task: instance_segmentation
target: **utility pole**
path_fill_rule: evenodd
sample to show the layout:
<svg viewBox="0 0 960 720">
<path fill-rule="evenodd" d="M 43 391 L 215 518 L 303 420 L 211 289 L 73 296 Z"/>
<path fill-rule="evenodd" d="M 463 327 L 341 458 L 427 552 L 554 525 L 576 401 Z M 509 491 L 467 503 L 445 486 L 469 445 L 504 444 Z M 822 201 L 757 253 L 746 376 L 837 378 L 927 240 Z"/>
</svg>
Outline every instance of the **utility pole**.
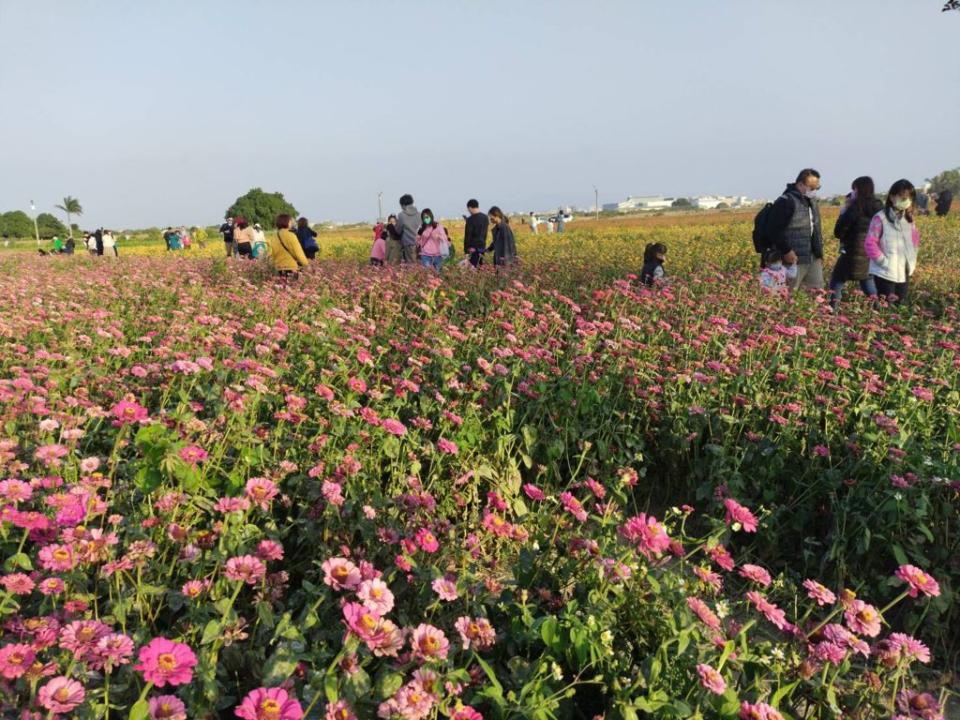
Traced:
<svg viewBox="0 0 960 720">
<path fill-rule="evenodd" d="M 36 212 L 36 208 L 35 204 L 33 200 L 31 200 L 30 205 L 33 216 L 34 223 L 37 248 L 40 249 L 40 238 L 39 234 L 37 217 Z"/>
<path fill-rule="evenodd" d="M 599 220 L 599 209 L 600 209 L 598 197 L 598 190 L 596 185 L 594 185 L 595 199 L 595 220 Z"/>
<path fill-rule="evenodd" d="M 382 221 L 383 217 L 382 216 L 382 199 L 383 193 L 381 190 L 378 194 L 378 222 Z"/>
</svg>

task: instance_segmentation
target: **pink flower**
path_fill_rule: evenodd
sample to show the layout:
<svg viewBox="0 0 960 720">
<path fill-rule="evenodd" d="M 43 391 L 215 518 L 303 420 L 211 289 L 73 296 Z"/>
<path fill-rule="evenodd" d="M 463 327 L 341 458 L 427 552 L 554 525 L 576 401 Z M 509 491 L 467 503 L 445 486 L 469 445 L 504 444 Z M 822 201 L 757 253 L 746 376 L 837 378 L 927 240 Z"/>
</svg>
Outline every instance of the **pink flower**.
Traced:
<svg viewBox="0 0 960 720">
<path fill-rule="evenodd" d="M 40 446 L 35 452 L 36 459 L 41 462 L 47 467 L 51 467 L 55 468 L 61 465 L 60 459 L 69 454 L 69 449 L 63 445 L 55 444 L 47 444 L 49 445 Z"/>
<path fill-rule="evenodd" d="M 456 584 L 453 580 L 444 577 L 434 579 L 432 583 L 432 588 L 441 600 L 448 602 L 456 600 L 458 596 Z"/>
<path fill-rule="evenodd" d="M 394 597 L 387 584 L 379 579 L 370 579 L 362 582 L 357 592 L 357 597 L 363 602 L 364 606 L 381 616 L 385 615 L 393 609 L 394 603 Z"/>
<path fill-rule="evenodd" d="M 810 579 L 805 579 L 802 586 L 807 589 L 809 598 L 816 601 L 819 606 L 830 605 L 834 604 L 836 600 L 835 594 L 821 584 L 814 580 Z"/>
<path fill-rule="evenodd" d="M 398 420 L 391 418 L 381 420 L 381 427 L 387 432 L 398 437 L 406 434 L 407 430 L 403 423 Z"/>
<path fill-rule="evenodd" d="M 288 694 L 287 690 L 280 688 L 259 688 L 248 693 L 242 702 L 235 710 L 235 715 L 246 720 L 300 720 L 303 716 L 303 711 L 299 702 Z"/>
<path fill-rule="evenodd" d="M 451 716 L 451 720 L 484 720 L 483 715 L 472 707 L 470 706 L 463 706 L 454 711 L 454 712 Z"/>
<path fill-rule="evenodd" d="M 722 626 L 719 618 L 709 607 L 705 602 L 698 598 L 691 596 L 686 599 L 689 608 L 705 626 L 716 631 L 720 631 Z"/>
<path fill-rule="evenodd" d="M 750 564 L 743 564 L 738 573 L 743 577 L 759 584 L 764 587 L 768 587 L 771 582 L 771 578 L 768 572 L 763 568 L 759 566 Z"/>
<path fill-rule="evenodd" d="M 0 482 L 0 496 L 10 502 L 15 504 L 28 501 L 32 496 L 33 490 L 29 483 L 16 479 L 7 479 Z"/>
<path fill-rule="evenodd" d="M 347 701 L 340 700 L 328 705 L 325 713 L 324 720 L 357 720 L 356 716 L 346 702 Z"/>
<path fill-rule="evenodd" d="M 464 650 L 474 649 L 479 650 L 484 650 L 493 646 L 495 642 L 495 631 L 487 618 L 479 618 L 472 619 L 467 616 L 460 616 L 455 623 L 455 627 L 459 633 L 462 641 Z"/>
<path fill-rule="evenodd" d="M 428 528 L 421 528 L 416 534 L 415 539 L 418 545 L 424 552 L 431 553 L 435 553 L 439 548 L 439 544 L 433 533 Z"/>
<path fill-rule="evenodd" d="M 15 643 L 0 647 L 0 676 L 8 680 L 14 680 L 22 676 L 32 664 L 35 658 L 35 650 L 29 645 Z"/>
<path fill-rule="evenodd" d="M 62 629 L 58 640 L 60 647 L 73 653 L 76 659 L 85 659 L 89 656 L 95 655 L 95 649 L 99 640 L 110 633 L 110 627 L 97 620 L 78 620 L 70 623 Z"/>
<path fill-rule="evenodd" d="M 564 508 L 580 522 L 584 522 L 588 519 L 588 515 L 579 500 L 574 497 L 572 493 L 566 491 L 559 494 L 559 499 Z"/>
<path fill-rule="evenodd" d="M 726 684 L 720 673 L 709 665 L 701 663 L 697 665 L 697 671 L 700 677 L 700 681 L 704 688 L 717 695 L 722 695 L 726 690 Z"/>
<path fill-rule="evenodd" d="M 740 708 L 739 715 L 740 720 L 783 720 L 782 715 L 773 707 L 765 703 L 758 703 L 754 704 L 743 701 Z"/>
<path fill-rule="evenodd" d="M 88 457 L 80 460 L 80 468 L 83 473 L 88 474 L 92 473 L 98 469 L 100 465 L 100 460 L 96 457 Z"/>
<path fill-rule="evenodd" d="M 545 500 L 546 496 L 540 488 L 532 484 L 528 483 L 523 485 L 523 490 L 527 497 L 535 501 L 541 501 Z"/>
<path fill-rule="evenodd" d="M 31 593 L 35 586 L 34 582 L 28 575 L 21 573 L 15 573 L 0 577 L 0 585 L 3 585 L 7 592 L 13 595 L 26 595 Z"/>
<path fill-rule="evenodd" d="M 746 593 L 746 597 L 765 618 L 780 630 L 785 630 L 791 626 L 787 621 L 784 611 L 774 604 L 770 602 L 762 595 L 755 591 L 750 591 Z"/>
<path fill-rule="evenodd" d="M 225 514 L 233 512 L 244 512 L 250 508 L 250 502 L 247 498 L 237 497 L 222 497 L 214 506 L 214 510 L 221 513 Z"/>
<path fill-rule="evenodd" d="M 44 569 L 55 572 L 71 570 L 76 564 L 76 558 L 70 545 L 51 544 L 42 548 L 39 553 L 40 564 Z"/>
<path fill-rule="evenodd" d="M 142 673 L 145 680 L 152 683 L 159 688 L 163 688 L 168 684 L 173 686 L 191 683 L 193 675 L 193 669 L 197 663 L 197 658 L 189 646 L 161 637 L 156 637 L 148 644 L 140 648 L 138 659 L 140 663 L 133 668 Z"/>
<path fill-rule="evenodd" d="M 413 632 L 411 638 L 411 648 L 413 657 L 422 661 L 441 660 L 446 659 L 449 646 L 449 642 L 442 630 L 428 624 L 422 623 Z"/>
<path fill-rule="evenodd" d="M 901 565 L 895 573 L 896 577 L 905 581 L 910 586 L 909 595 L 914 598 L 918 597 L 918 593 L 922 593 L 928 596 L 935 597 L 940 595 L 939 583 L 932 577 L 913 565 Z"/>
<path fill-rule="evenodd" d="M 931 659 L 931 654 L 929 649 L 924 643 L 909 635 L 901 633 L 892 633 L 888 640 L 891 646 L 900 656 L 909 660 L 917 660 L 923 663 L 929 663 Z"/>
<path fill-rule="evenodd" d="M 225 574 L 228 579 L 235 581 L 241 581 L 251 585 L 256 584 L 265 575 L 266 567 L 260 559 L 251 555 L 232 557 L 226 562 L 225 569 Z"/>
<path fill-rule="evenodd" d="M 186 708 L 183 702 L 175 696 L 169 695 L 164 695 L 160 696 L 149 698 L 149 710 L 151 720 L 187 720 Z"/>
<path fill-rule="evenodd" d="M 735 566 L 734 559 L 724 546 L 720 545 L 715 545 L 707 549 L 708 554 L 712 561 L 722 569 L 729 572 L 733 570 Z"/>
<path fill-rule="evenodd" d="M 245 489 L 245 493 L 251 502 L 264 510 L 268 510 L 272 500 L 279 492 L 277 487 L 271 480 L 264 478 L 251 478 L 246 484 Z"/>
<path fill-rule="evenodd" d="M 181 591 L 183 595 L 191 599 L 196 599 L 208 589 L 209 585 L 209 580 L 205 581 L 201 580 L 189 580 L 182 586 Z"/>
<path fill-rule="evenodd" d="M 116 419 L 117 424 L 145 423 L 149 421 L 149 414 L 147 409 L 135 402 L 125 400 L 116 404 L 110 411 Z"/>
<path fill-rule="evenodd" d="M 193 445 L 189 445 L 179 450 L 179 456 L 183 461 L 193 465 L 203 462 L 208 458 L 208 453 L 200 447 Z"/>
<path fill-rule="evenodd" d="M 128 664 L 133 654 L 134 646 L 133 641 L 127 636 L 121 633 L 111 633 L 100 638 L 96 646 L 95 653 L 103 664 L 108 669 Z"/>
<path fill-rule="evenodd" d="M 265 562 L 282 560 L 284 556 L 284 552 L 282 544 L 276 541 L 269 539 L 264 539 L 257 545 L 257 556 Z"/>
<path fill-rule="evenodd" d="M 453 442 L 442 438 L 438 440 L 437 445 L 438 449 L 443 453 L 453 455 L 458 454 L 458 446 Z"/>
<path fill-rule="evenodd" d="M 336 557 L 325 560 L 321 567 L 324 572 L 324 583 L 336 590 L 352 590 L 358 587 L 361 581 L 361 572 L 350 560 L 340 557 Z"/>
<path fill-rule="evenodd" d="M 918 718 L 922 720 L 943 720 L 942 710 L 936 699 L 929 693 L 921 693 L 905 688 L 898 693 L 896 701 L 897 709 L 905 713 L 911 718 Z"/>
<path fill-rule="evenodd" d="M 341 507 L 345 501 L 342 492 L 342 486 L 338 483 L 327 480 L 323 480 L 321 491 L 327 502 L 336 507 Z"/>
<path fill-rule="evenodd" d="M 653 516 L 648 517 L 644 512 L 637 516 L 629 518 L 620 529 L 620 533 L 624 538 L 638 546 L 639 551 L 649 558 L 653 555 L 659 556 L 670 547 L 670 539 L 663 525 Z"/>
<path fill-rule="evenodd" d="M 848 628 L 855 633 L 869 637 L 876 637 L 881 629 L 881 617 L 876 608 L 858 599 L 854 599 L 847 607 L 844 614 Z"/>
<path fill-rule="evenodd" d="M 59 676 L 52 679 L 41 688 L 38 694 L 38 699 L 41 705 L 50 712 L 55 714 L 71 712 L 82 703 L 85 697 L 85 691 L 81 684 L 64 676 Z"/>
<path fill-rule="evenodd" d="M 742 505 L 732 498 L 728 498 L 723 501 L 726 511 L 725 520 L 727 524 L 739 524 L 745 532 L 752 533 L 757 531 L 757 519 L 749 509 Z"/>
<path fill-rule="evenodd" d="M 723 581 L 720 575 L 705 567 L 695 566 L 693 569 L 694 574 L 704 583 L 716 592 L 721 592 L 723 585 Z"/>
</svg>

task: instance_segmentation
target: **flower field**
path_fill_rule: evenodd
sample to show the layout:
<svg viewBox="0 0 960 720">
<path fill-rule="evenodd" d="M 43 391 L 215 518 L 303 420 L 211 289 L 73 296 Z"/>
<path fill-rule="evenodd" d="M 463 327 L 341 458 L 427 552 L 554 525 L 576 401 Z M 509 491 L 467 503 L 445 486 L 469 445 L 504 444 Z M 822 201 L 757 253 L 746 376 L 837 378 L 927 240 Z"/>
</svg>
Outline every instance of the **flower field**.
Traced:
<svg viewBox="0 0 960 720">
<path fill-rule="evenodd" d="M 548 239 L 519 235 L 522 264 L 509 272 L 397 272 L 366 267 L 367 238 L 321 238 L 323 259 L 295 282 L 279 284 L 262 264 L 222 260 L 219 241 L 192 255 L 121 246 L 121 258 L 0 256 L 0 716 L 31 718 L 245 718 L 249 720 L 653 718 L 939 718 L 957 704 L 960 612 L 955 601 L 960 578 L 960 290 L 960 223 L 955 217 L 922 222 L 921 264 L 908 307 L 873 307 L 850 291 L 837 314 L 819 297 L 776 298 L 759 293 L 747 223 L 581 229 Z M 667 243 L 669 285 L 653 291 L 634 282 L 646 241 Z"/>
</svg>

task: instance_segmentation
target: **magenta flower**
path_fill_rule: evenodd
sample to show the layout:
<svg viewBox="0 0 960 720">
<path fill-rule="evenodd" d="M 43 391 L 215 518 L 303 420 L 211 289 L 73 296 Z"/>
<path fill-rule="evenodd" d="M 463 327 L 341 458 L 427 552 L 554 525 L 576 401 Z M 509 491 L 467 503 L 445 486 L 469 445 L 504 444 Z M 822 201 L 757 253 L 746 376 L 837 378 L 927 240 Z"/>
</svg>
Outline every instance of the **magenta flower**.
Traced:
<svg viewBox="0 0 960 720">
<path fill-rule="evenodd" d="M 456 600 L 458 596 L 456 583 L 445 577 L 434 579 L 431 585 L 433 589 L 441 600 L 448 602 Z"/>
<path fill-rule="evenodd" d="M 208 453 L 200 447 L 193 445 L 189 445 L 182 448 L 178 453 L 180 458 L 187 463 L 193 465 L 203 462 L 208 459 Z"/>
<path fill-rule="evenodd" d="M 940 595 L 939 583 L 932 577 L 913 565 L 901 565 L 896 572 L 895 576 L 900 579 L 905 581 L 909 586 L 909 595 L 914 598 L 918 597 L 918 593 L 922 593 L 928 596 L 935 597 Z"/>
<path fill-rule="evenodd" d="M 454 711 L 451 716 L 451 720 L 484 720 L 483 715 L 471 706 L 462 706 Z"/>
<path fill-rule="evenodd" d="M 7 680 L 14 680 L 22 676 L 29 669 L 35 658 L 35 652 L 31 645 L 15 643 L 0 647 L 0 675 Z"/>
<path fill-rule="evenodd" d="M 357 597 L 363 602 L 364 606 L 373 611 L 381 616 L 385 615 L 393 609 L 394 603 L 394 597 L 386 583 L 379 579 L 373 578 L 362 582 L 357 592 Z"/>
<path fill-rule="evenodd" d="M 726 683 L 720 673 L 709 665 L 701 663 L 696 668 L 699 675 L 702 686 L 714 694 L 721 695 L 726 691 Z"/>
<path fill-rule="evenodd" d="M 244 720 L 300 720 L 303 716 L 303 711 L 300 704 L 296 698 L 290 696 L 286 690 L 281 688 L 259 688 L 248 693 L 242 702 L 235 710 L 235 715 Z"/>
<path fill-rule="evenodd" d="M 121 633 L 111 633 L 100 638 L 96 645 L 95 653 L 100 661 L 108 670 L 129 663 L 134 651 L 134 643 L 128 636 Z"/>
<path fill-rule="evenodd" d="M 324 720 L 357 720 L 356 716 L 346 701 L 340 700 L 328 705 L 325 712 Z"/>
<path fill-rule="evenodd" d="M 361 604 L 350 602 L 343 606 L 342 612 L 348 628 L 362 640 L 366 642 L 374 641 L 381 628 L 381 615 L 374 610 Z"/>
<path fill-rule="evenodd" d="M 460 635 L 464 650 L 474 649 L 479 650 L 484 650 L 493 646 L 495 642 L 495 631 L 488 619 L 479 617 L 474 619 L 467 616 L 460 616 L 455 623 L 455 627 Z"/>
<path fill-rule="evenodd" d="M 415 534 L 415 539 L 418 546 L 425 552 L 430 553 L 436 553 L 439 549 L 439 543 L 434 534 L 428 528 L 422 528 Z"/>
<path fill-rule="evenodd" d="M 527 483 L 522 488 L 527 497 L 535 501 L 541 501 L 545 500 L 546 496 L 544 492 L 540 488 L 533 484 Z"/>
<path fill-rule="evenodd" d="M 874 637 L 878 635 L 881 629 L 881 617 L 879 611 L 874 607 L 858 599 L 854 599 L 848 605 L 844 613 L 845 618 L 848 628 L 855 633 L 869 637 Z"/>
<path fill-rule="evenodd" d="M 722 627 L 720 619 L 709 607 L 706 603 L 697 597 L 691 596 L 686 599 L 688 607 L 698 618 L 704 625 L 713 630 L 720 631 Z"/>
<path fill-rule="evenodd" d="M 35 586 L 34 582 L 28 575 L 21 573 L 14 573 L 0 577 L 0 583 L 9 594 L 14 595 L 26 595 L 31 593 Z"/>
<path fill-rule="evenodd" d="M 647 557 L 658 556 L 670 548 L 670 539 L 663 525 L 653 516 L 647 516 L 644 512 L 637 516 L 629 518 L 620 529 L 620 533 L 626 540 L 637 545 L 639 551 Z"/>
<path fill-rule="evenodd" d="M 771 576 L 765 569 L 759 566 L 751 564 L 743 564 L 739 570 L 739 574 L 743 577 L 759 584 L 764 587 L 768 587 L 771 583 Z"/>
<path fill-rule="evenodd" d="M 264 577 L 266 570 L 264 563 L 257 557 L 250 555 L 244 555 L 231 558 L 225 563 L 225 576 L 229 579 L 235 581 L 241 581 L 251 585 L 254 585 Z"/>
<path fill-rule="evenodd" d="M 458 446 L 453 442 L 442 438 L 438 440 L 437 445 L 438 449 L 443 453 L 453 455 L 458 454 Z"/>
<path fill-rule="evenodd" d="M 381 420 L 381 427 L 388 433 L 399 437 L 406 434 L 407 430 L 403 423 L 398 420 L 391 418 Z"/>
<path fill-rule="evenodd" d="M 278 488 L 273 482 L 266 478 L 252 478 L 246 483 L 245 490 L 245 494 L 250 501 L 264 510 L 268 510 L 272 500 L 279 492 Z"/>
<path fill-rule="evenodd" d="M 42 707 L 55 714 L 68 713 L 72 711 L 82 703 L 85 697 L 85 690 L 81 684 L 64 676 L 59 676 L 52 679 L 41 688 L 38 694 L 38 699 Z"/>
<path fill-rule="evenodd" d="M 197 658 L 189 646 L 161 637 L 156 637 L 145 646 L 141 647 L 138 655 L 139 663 L 133 668 L 142 673 L 145 681 L 152 682 L 157 688 L 162 688 L 169 684 L 173 686 L 187 684 L 191 682 L 193 675 L 193 669 L 197 663 Z"/>
<path fill-rule="evenodd" d="M 183 702 L 175 696 L 169 695 L 164 695 L 149 698 L 149 711 L 151 720 L 187 720 L 186 708 Z"/>
<path fill-rule="evenodd" d="M 816 601 L 819 606 L 831 605 L 836 602 L 836 595 L 817 581 L 810 579 L 805 579 L 802 586 L 808 591 L 808 598 Z"/>
<path fill-rule="evenodd" d="M 350 560 L 340 557 L 336 557 L 325 560 L 321 567 L 324 572 L 324 583 L 336 590 L 353 590 L 358 587 L 361 581 L 361 572 Z"/>
<path fill-rule="evenodd" d="M 758 526 L 757 519 L 749 509 L 742 505 L 732 498 L 728 498 L 723 501 L 726 511 L 725 520 L 727 524 L 739 524 L 745 532 L 752 533 L 756 532 Z"/>
<path fill-rule="evenodd" d="M 412 633 L 410 643 L 413 657 L 426 662 L 446 659 L 449 647 L 449 643 L 443 631 L 431 625 L 422 623 Z"/>
<path fill-rule="evenodd" d="M 110 411 L 116 419 L 116 423 L 120 425 L 136 423 L 144 423 L 149 421 L 149 414 L 147 409 L 135 402 L 124 400 L 116 404 Z"/>
<path fill-rule="evenodd" d="M 782 715 L 773 707 L 765 703 L 751 703 L 743 701 L 740 708 L 739 715 L 740 720 L 783 720 Z"/>
<path fill-rule="evenodd" d="M 282 560 L 284 556 L 284 552 L 282 544 L 274 540 L 268 539 L 264 539 L 257 545 L 257 556 L 265 562 Z"/>
</svg>

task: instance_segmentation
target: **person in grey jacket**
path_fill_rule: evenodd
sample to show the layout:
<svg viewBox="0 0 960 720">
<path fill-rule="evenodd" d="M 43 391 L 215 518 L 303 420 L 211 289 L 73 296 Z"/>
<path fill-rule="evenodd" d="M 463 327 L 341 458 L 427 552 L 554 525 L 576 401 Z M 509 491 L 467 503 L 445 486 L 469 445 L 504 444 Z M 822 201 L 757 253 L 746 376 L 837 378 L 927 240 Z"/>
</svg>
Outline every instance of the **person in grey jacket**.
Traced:
<svg viewBox="0 0 960 720">
<path fill-rule="evenodd" d="M 808 288 L 818 290 L 824 288 L 823 265 L 823 239 L 820 212 L 816 197 L 821 185 L 820 173 L 813 169 L 801 170 L 795 182 L 787 185 L 785 191 L 773 204 L 767 226 L 767 231 L 786 266 L 796 265 L 796 274 L 789 276 L 788 284 L 791 290 L 796 290 L 802 285 Z"/>
<path fill-rule="evenodd" d="M 413 197 L 409 194 L 404 194 L 400 199 L 401 212 L 397 218 L 395 228 L 400 237 L 401 247 L 401 263 L 416 263 L 418 233 L 421 223 L 420 214 L 414 203 Z"/>
</svg>

